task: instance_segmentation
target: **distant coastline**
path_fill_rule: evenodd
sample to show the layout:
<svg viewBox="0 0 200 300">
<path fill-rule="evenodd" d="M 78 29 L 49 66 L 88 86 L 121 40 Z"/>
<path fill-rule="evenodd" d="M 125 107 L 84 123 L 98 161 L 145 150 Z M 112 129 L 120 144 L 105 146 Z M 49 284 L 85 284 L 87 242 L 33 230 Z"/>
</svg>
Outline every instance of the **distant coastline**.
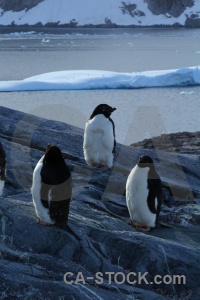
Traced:
<svg viewBox="0 0 200 300">
<path fill-rule="evenodd" d="M 4 30 L 12 32 L 13 29 L 19 31 L 20 33 L 21 29 L 22 29 L 27 31 L 31 29 L 33 29 L 38 32 L 42 30 L 48 31 L 49 30 L 55 31 L 56 30 L 77 29 L 111 29 L 138 28 L 140 29 L 145 28 L 186 28 L 200 28 L 200 18 L 199 21 L 194 24 L 190 22 L 188 24 L 182 25 L 178 23 L 175 23 L 171 25 L 164 25 L 166 24 L 160 25 L 151 25 L 147 26 L 147 25 L 143 26 L 139 25 L 128 25 L 106 24 L 100 24 L 96 25 L 90 24 L 82 26 L 80 26 L 72 24 L 64 24 L 58 25 L 58 23 L 49 23 L 42 25 L 42 23 L 37 24 L 33 25 L 24 24 L 22 25 L 12 25 L 14 24 L 3 26 L 5 25 L 0 25 L 0 32 L 1 34 L 3 29 Z"/>
<path fill-rule="evenodd" d="M 60 26 L 56 26 L 45 24 L 44 26 L 40 25 L 41 26 L 35 25 L 12 25 L 6 26 L 0 25 L 0 34 L 7 34 L 15 32 L 28 32 L 33 31 L 37 33 L 39 33 L 43 32 L 49 34 L 61 34 L 70 33 L 68 34 L 79 32 L 80 30 L 84 30 L 86 34 L 90 34 L 92 30 L 92 34 L 97 33 L 98 33 L 103 30 L 103 34 L 105 34 L 110 30 L 123 30 L 128 29 L 126 30 L 137 29 L 142 29 L 146 30 L 151 29 L 173 29 L 184 29 L 188 30 L 192 29 L 196 29 L 200 28 L 200 26 L 198 27 L 186 27 L 179 24 L 170 25 L 144 26 L 137 26 L 133 25 L 129 26 L 117 26 L 113 27 L 102 25 L 97 26 L 99 25 L 77 26 L 73 27 L 61 25 Z"/>
</svg>

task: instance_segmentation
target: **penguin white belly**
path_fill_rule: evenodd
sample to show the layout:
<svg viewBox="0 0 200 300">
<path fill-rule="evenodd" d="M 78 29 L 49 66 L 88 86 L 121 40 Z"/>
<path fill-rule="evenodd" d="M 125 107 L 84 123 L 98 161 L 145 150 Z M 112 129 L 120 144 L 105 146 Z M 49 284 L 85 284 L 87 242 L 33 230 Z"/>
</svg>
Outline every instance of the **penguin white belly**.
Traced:
<svg viewBox="0 0 200 300">
<path fill-rule="evenodd" d="M 113 156 L 112 152 L 114 144 L 114 139 L 112 123 L 106 118 L 102 115 L 98 115 L 86 123 L 84 137 L 84 146 L 83 144 L 84 151 L 84 155 L 88 165 L 92 166 L 94 163 L 104 165 L 111 169 L 113 162 Z"/>
<path fill-rule="evenodd" d="M 137 165 L 131 172 L 129 176 L 128 177 L 126 187 L 126 197 L 127 205 L 129 212 L 131 220 L 137 223 L 144 225 L 148 227 L 155 227 L 156 214 L 153 214 L 149 209 L 147 201 L 149 190 L 148 192 L 147 183 L 148 173 L 149 169 L 147 168 L 139 168 Z"/>
<path fill-rule="evenodd" d="M 49 215 L 49 210 L 43 206 L 42 202 L 41 201 L 40 190 L 41 192 L 41 175 L 40 175 L 43 164 L 42 164 L 44 157 L 44 155 L 39 161 L 36 166 L 33 173 L 33 181 L 31 190 L 32 194 L 33 202 L 35 208 L 36 214 L 38 217 L 39 218 L 43 221 L 50 224 L 54 224 L 55 222 L 51 220 L 50 216 Z"/>
<path fill-rule="evenodd" d="M 0 180 L 0 197 L 3 193 L 3 190 L 5 182 L 6 181 Z"/>
</svg>

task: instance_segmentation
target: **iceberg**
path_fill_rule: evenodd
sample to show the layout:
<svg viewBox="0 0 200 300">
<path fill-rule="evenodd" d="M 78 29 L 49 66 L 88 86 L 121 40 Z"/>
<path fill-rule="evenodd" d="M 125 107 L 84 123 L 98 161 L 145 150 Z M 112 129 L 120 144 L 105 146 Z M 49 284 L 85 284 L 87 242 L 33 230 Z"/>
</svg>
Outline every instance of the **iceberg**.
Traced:
<svg viewBox="0 0 200 300">
<path fill-rule="evenodd" d="M 27 78 L 23 80 L 7 81 L 0 81 L 0 91 L 3 92 L 26 91 L 39 91 L 62 90 L 84 90 L 107 89 L 134 89 L 139 88 L 162 87 L 196 86 L 200 84 L 200 66 L 168 70 L 162 70 L 126 73 L 96 70 L 83 70 L 63 71 L 51 72 Z"/>
</svg>

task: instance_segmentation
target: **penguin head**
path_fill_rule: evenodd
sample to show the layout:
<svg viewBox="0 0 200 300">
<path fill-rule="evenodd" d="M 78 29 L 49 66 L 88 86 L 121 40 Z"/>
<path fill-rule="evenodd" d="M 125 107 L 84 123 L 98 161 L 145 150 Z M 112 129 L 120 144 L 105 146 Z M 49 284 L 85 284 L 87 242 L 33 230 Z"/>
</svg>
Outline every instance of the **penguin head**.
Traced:
<svg viewBox="0 0 200 300">
<path fill-rule="evenodd" d="M 94 110 L 91 116 L 90 115 L 90 119 L 94 118 L 95 116 L 99 114 L 103 114 L 106 118 L 109 118 L 112 112 L 116 110 L 116 108 L 114 108 L 106 104 L 101 104 L 97 106 Z"/>
<path fill-rule="evenodd" d="M 64 160 L 61 150 L 56 146 L 49 144 L 48 143 L 48 147 L 47 145 L 45 156 L 43 160 L 43 163 L 51 163 L 53 164 L 58 163 L 62 163 Z"/>
<path fill-rule="evenodd" d="M 153 161 L 151 157 L 149 156 L 143 155 L 145 156 L 141 156 L 138 161 L 137 165 L 139 166 L 137 167 L 143 168 L 147 168 L 147 167 L 151 169 L 152 168 L 154 167 Z"/>
</svg>

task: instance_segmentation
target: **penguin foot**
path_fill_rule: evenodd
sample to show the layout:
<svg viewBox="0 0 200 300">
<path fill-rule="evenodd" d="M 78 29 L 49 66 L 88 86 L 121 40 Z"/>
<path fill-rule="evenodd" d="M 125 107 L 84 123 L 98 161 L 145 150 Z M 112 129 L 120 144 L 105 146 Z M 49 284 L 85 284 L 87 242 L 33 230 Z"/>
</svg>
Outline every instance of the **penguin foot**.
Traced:
<svg viewBox="0 0 200 300">
<path fill-rule="evenodd" d="M 110 170 L 113 168 L 108 168 L 108 166 L 97 163 L 93 163 L 92 165 L 93 167 L 98 168 L 104 170 Z"/>
<path fill-rule="evenodd" d="M 96 163 L 92 163 L 92 166 L 96 168 L 100 168 L 100 164 Z"/>
<path fill-rule="evenodd" d="M 47 223 L 43 221 L 40 219 L 39 220 L 38 218 L 37 223 L 44 226 L 50 226 L 54 224 Z"/>
<path fill-rule="evenodd" d="M 138 223 L 132 222 L 131 225 L 140 231 L 146 232 L 150 231 L 150 227 L 148 227 L 144 225 Z"/>
<path fill-rule="evenodd" d="M 100 168 L 103 170 L 109 170 L 109 168 L 107 166 L 101 165 L 100 164 Z"/>
</svg>

